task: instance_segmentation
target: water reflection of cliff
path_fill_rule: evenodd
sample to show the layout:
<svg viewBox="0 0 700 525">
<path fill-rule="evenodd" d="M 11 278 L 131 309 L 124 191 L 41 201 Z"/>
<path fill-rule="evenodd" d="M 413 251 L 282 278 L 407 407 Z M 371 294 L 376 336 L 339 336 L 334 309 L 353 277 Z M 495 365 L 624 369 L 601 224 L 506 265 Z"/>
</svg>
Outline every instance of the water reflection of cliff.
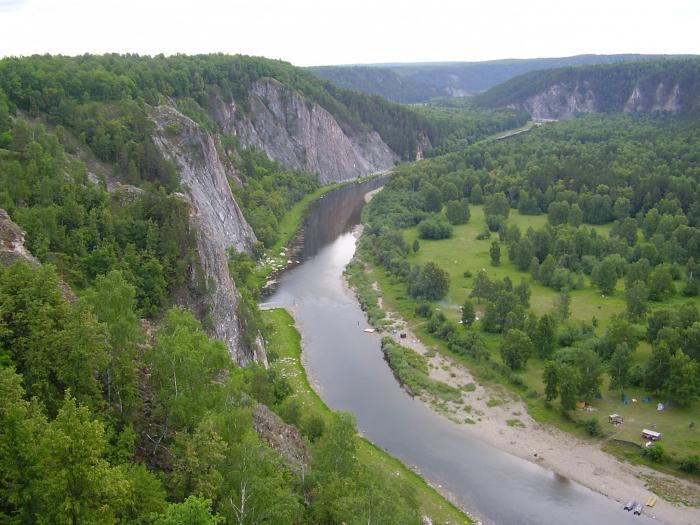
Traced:
<svg viewBox="0 0 700 525">
<path fill-rule="evenodd" d="M 334 240 L 341 234 L 350 230 L 359 223 L 362 209 L 365 203 L 364 198 L 365 194 L 383 185 L 387 177 L 381 177 L 363 183 L 346 186 L 329 192 L 311 206 L 303 223 L 299 251 L 295 253 L 295 258 L 301 261 L 308 259 L 317 253 L 322 248 Z"/>
</svg>

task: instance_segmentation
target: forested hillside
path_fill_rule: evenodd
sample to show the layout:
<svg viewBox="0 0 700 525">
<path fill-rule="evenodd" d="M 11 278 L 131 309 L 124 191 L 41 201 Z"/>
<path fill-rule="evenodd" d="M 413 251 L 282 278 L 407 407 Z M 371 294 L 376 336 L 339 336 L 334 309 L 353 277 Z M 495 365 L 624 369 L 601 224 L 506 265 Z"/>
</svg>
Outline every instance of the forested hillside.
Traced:
<svg viewBox="0 0 700 525">
<path fill-rule="evenodd" d="M 101 159 L 116 163 L 132 179 L 138 177 L 168 181 L 170 177 L 165 168 L 149 164 L 155 162 L 148 139 L 147 126 L 143 104 L 156 105 L 166 97 L 184 100 L 186 111 L 193 116 L 207 108 L 211 97 L 216 94 L 227 102 L 236 101 L 245 114 L 248 94 L 254 81 L 271 77 L 289 88 L 300 93 L 310 102 L 317 103 L 333 115 L 345 130 L 375 129 L 389 146 L 401 157 L 410 158 L 422 136 L 430 137 L 429 125 L 411 112 L 377 97 L 369 97 L 335 87 L 307 72 L 284 62 L 252 57 L 221 55 L 150 57 L 131 55 L 86 55 L 81 57 L 55 57 L 37 56 L 19 59 L 10 58 L 0 61 L 0 86 L 12 104 L 33 114 L 46 113 L 52 120 L 80 133 Z"/>
<path fill-rule="evenodd" d="M 460 152 L 401 167 L 393 179 L 365 210 L 366 233 L 362 245 L 362 254 L 388 273 L 398 292 L 410 295 L 416 310 L 408 308 L 402 314 L 428 320 L 420 329 L 486 377 L 500 377 L 544 409 L 564 412 L 564 420 L 584 426 L 596 435 L 605 430 L 605 414 L 624 411 L 630 397 L 673 404 L 677 407 L 662 416 L 650 413 L 667 431 L 664 444 L 648 459 L 696 473 L 700 467 L 691 441 L 700 387 L 700 356 L 697 343 L 700 328 L 698 262 L 700 255 L 700 132 L 696 121 L 646 118 L 589 116 L 544 126 L 518 138 L 471 146 Z M 601 408 L 601 415 L 585 419 L 574 411 L 578 402 Z M 624 439 L 638 441 L 635 429 L 623 430 Z"/>
<path fill-rule="evenodd" d="M 558 118 L 581 112 L 649 112 L 660 111 L 690 113 L 696 114 L 700 108 L 700 58 L 669 58 L 659 60 L 562 68 L 527 73 L 496 86 L 475 98 L 475 103 L 489 107 L 512 107 L 526 110 L 534 116 L 545 118 Z"/>
<path fill-rule="evenodd" d="M 377 94 L 394 101 L 404 103 L 423 102 L 435 97 L 472 95 L 486 90 L 519 75 L 532 71 L 563 67 L 629 61 L 650 60 L 658 57 L 650 55 L 580 55 L 572 57 L 498 60 L 481 62 L 449 63 L 384 64 L 357 66 L 325 66 L 308 68 L 311 72 L 342 87 L 370 94 Z"/>
<path fill-rule="evenodd" d="M 216 320 L 211 318 L 214 275 L 204 272 L 203 251 L 214 251 L 210 231 L 203 232 L 191 179 L 185 185 L 183 168 L 222 193 L 232 190 L 260 241 L 250 250 L 212 261 L 235 282 L 225 320 L 241 329 L 240 344 L 253 346 L 275 334 L 258 313 L 253 257 L 277 241 L 278 222 L 293 205 L 319 186 L 318 175 L 286 168 L 236 140 L 213 116 L 209 103 L 213 98 L 235 104 L 237 113 L 246 114 L 245 93 L 257 79 L 272 77 L 328 109 L 343 126 L 378 131 L 408 157 L 422 136 L 422 117 L 380 99 L 338 90 L 282 62 L 223 56 L 155 58 L 118 56 L 40 57 L 0 60 L 0 205 L 9 215 L 2 215 L 0 285 L 0 523 L 282 524 L 360 522 L 421 523 L 421 504 L 412 485 L 365 457 L 358 459 L 356 430 L 350 417 L 301 406 L 289 382 L 269 355 L 270 369 L 256 363 L 237 367 L 230 346 L 207 336 Z M 152 116 L 158 103 L 173 120 L 161 121 Z M 181 305 L 200 304 L 199 319 Z M 26 232 L 24 239 L 12 220 Z"/>
</svg>

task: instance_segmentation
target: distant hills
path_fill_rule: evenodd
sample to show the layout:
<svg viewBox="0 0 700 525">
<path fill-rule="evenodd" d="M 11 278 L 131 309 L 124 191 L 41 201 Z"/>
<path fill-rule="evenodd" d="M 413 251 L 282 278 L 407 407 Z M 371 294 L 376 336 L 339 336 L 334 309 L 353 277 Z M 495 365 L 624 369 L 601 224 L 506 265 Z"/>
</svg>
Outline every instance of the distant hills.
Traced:
<svg viewBox="0 0 700 525">
<path fill-rule="evenodd" d="M 561 119 L 580 113 L 614 113 L 618 112 L 635 113 L 643 112 L 696 113 L 700 112 L 700 57 L 688 58 L 667 58 L 641 62 L 628 62 L 577 67 L 569 67 L 530 72 L 511 79 L 475 97 L 473 102 L 482 106 L 498 108 L 506 107 L 527 111 L 534 119 Z"/>
<path fill-rule="evenodd" d="M 617 55 L 589 55 L 555 58 L 511 59 L 477 62 L 415 63 L 401 64 L 383 64 L 340 66 L 322 66 L 308 68 L 312 73 L 330 81 L 338 86 L 366 93 L 380 95 L 390 100 L 403 103 L 423 102 L 435 97 L 473 95 L 487 90 L 512 78 L 532 71 L 566 67 L 625 62 L 633 62 L 654 61 L 665 57 L 660 55 L 621 54 Z"/>
</svg>

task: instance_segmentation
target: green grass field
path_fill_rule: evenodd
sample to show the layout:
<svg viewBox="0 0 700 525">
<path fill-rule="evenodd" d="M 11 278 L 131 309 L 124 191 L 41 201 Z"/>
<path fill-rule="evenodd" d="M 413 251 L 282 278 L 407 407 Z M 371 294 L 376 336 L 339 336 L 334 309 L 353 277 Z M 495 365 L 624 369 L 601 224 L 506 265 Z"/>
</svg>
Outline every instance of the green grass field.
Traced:
<svg viewBox="0 0 700 525">
<path fill-rule="evenodd" d="M 501 264 L 497 267 L 491 266 L 489 252 L 492 240 L 497 238 L 497 234 L 492 234 L 491 239 L 477 240 L 477 235 L 486 229 L 483 206 L 471 206 L 471 218 L 468 224 L 455 226 L 452 238 L 438 241 L 420 240 L 420 250 L 409 258 L 411 263 L 422 263 L 433 261 L 450 274 L 451 287 L 447 296 L 440 306 L 449 318 L 456 319 L 460 317 L 459 307 L 469 295 L 473 279 L 462 276 L 467 269 L 474 275 L 484 268 L 491 279 L 502 279 L 507 276 L 517 285 L 523 277 L 531 281 L 529 273 L 521 272 L 509 261 L 505 245 L 501 243 Z M 611 296 L 602 298 L 600 292 L 590 285 L 590 281 L 587 277 L 585 289 L 572 291 L 572 318 L 591 319 L 594 315 L 601 323 L 602 327 L 612 315 L 624 311 L 623 283 L 619 281 L 616 292 Z M 555 290 L 531 282 L 532 293 L 531 300 L 531 308 L 538 316 L 551 309 L 558 294 Z M 530 227 L 537 230 L 547 224 L 547 215 L 522 215 L 512 209 L 508 222 L 518 226 L 523 233 Z M 418 237 L 417 228 L 405 229 L 406 240 L 410 246 Z M 609 226 L 595 227 L 602 235 L 608 235 Z"/>
<path fill-rule="evenodd" d="M 319 415 L 328 422 L 332 416 L 332 412 L 311 388 L 301 361 L 301 336 L 294 326 L 294 321 L 287 311 L 282 309 L 263 311 L 264 320 L 269 324 L 267 346 L 268 352 L 278 356 L 271 366 L 278 368 L 290 382 L 297 397 L 302 405 L 304 412 Z M 419 476 L 407 468 L 399 461 L 373 445 L 368 441 L 358 436 L 358 460 L 362 463 L 381 470 L 386 474 L 396 478 L 414 490 L 421 509 L 422 514 L 430 516 L 434 524 L 471 524 L 472 522 L 466 515 L 446 500 Z"/>
<path fill-rule="evenodd" d="M 627 388 L 625 393 L 629 399 L 636 398 L 639 402 L 623 405 L 619 391 L 608 391 L 606 375 L 602 389 L 603 399 L 593 402 L 594 412 L 578 411 L 572 416 L 574 420 L 598 419 L 606 437 L 642 444 L 641 429 L 654 427 L 664 434 L 663 444 L 667 452 L 675 459 L 700 452 L 700 408 L 697 403 L 688 410 L 674 407 L 663 411 L 656 411 L 656 402 L 665 400 L 652 397 L 652 403 L 641 403 L 642 399 L 648 395 L 639 388 Z M 437 305 L 450 319 L 460 319 L 459 307 L 469 295 L 473 279 L 463 277 L 467 269 L 475 276 L 483 267 L 491 279 L 509 277 L 516 284 L 524 277 L 531 281 L 529 274 L 518 270 L 508 259 L 506 246 L 501 245 L 501 266 L 491 267 L 489 252 L 491 240 L 476 240 L 477 235 L 486 229 L 483 206 L 471 206 L 471 221 L 467 224 L 454 227 L 453 238 L 437 241 L 419 240 L 420 250 L 408 257 L 412 264 L 434 261 L 450 274 L 450 288 L 446 298 Z M 572 319 L 590 320 L 594 315 L 599 321 L 598 332 L 602 333 L 611 317 L 624 311 L 624 284 L 620 279 L 613 294 L 604 298 L 587 277 L 584 289 L 571 291 Z M 580 427 L 563 416 L 557 408 L 558 404 L 547 406 L 540 394 L 545 390 L 542 379 L 543 361 L 533 357 L 521 375 L 526 388 L 517 392 L 525 397 L 532 416 L 539 421 L 553 423 L 584 438 L 588 438 Z M 425 343 L 449 354 L 444 342 L 434 337 L 422 328 L 425 320 L 415 315 L 415 301 L 406 294 L 405 285 L 379 268 L 373 267 L 373 274 L 381 288 L 385 307 L 396 311 L 404 317 Z M 531 282 L 531 307 L 536 314 L 541 315 L 552 308 L 558 292 Z M 505 380 L 484 365 L 452 355 L 467 364 L 483 384 L 503 384 Z M 539 228 L 546 224 L 547 216 L 525 216 L 512 209 L 508 223 L 518 225 L 523 233 L 528 227 Z M 499 362 L 500 335 L 483 334 L 492 359 Z M 641 343 L 633 357 L 635 363 L 644 364 L 652 350 L 647 343 Z M 608 414 L 617 413 L 623 416 L 625 421 L 621 427 L 615 428 L 608 423 Z M 687 298 L 678 296 L 655 307 L 672 307 L 686 302 Z M 417 237 L 416 227 L 405 230 L 405 238 L 410 246 Z M 596 226 L 596 230 L 603 235 L 609 235 L 610 226 Z M 695 421 L 695 428 L 688 428 L 691 421 Z M 645 325 L 639 325 L 639 330 L 645 330 Z"/>
</svg>

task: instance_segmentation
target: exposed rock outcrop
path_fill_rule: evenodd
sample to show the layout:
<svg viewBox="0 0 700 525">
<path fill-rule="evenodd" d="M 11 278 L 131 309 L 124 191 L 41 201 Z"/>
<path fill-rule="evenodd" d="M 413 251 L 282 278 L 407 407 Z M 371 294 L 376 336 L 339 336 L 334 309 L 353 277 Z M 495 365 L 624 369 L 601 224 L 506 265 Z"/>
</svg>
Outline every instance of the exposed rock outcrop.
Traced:
<svg viewBox="0 0 700 525">
<path fill-rule="evenodd" d="M 4 209 L 0 209 L 0 262 L 8 266 L 20 259 L 32 266 L 39 266 L 40 262 L 28 251 L 24 245 L 25 234 L 19 226 L 13 222 L 9 215 Z"/>
<path fill-rule="evenodd" d="M 678 83 L 666 84 L 662 82 L 656 83 L 636 83 L 629 94 L 623 93 L 623 97 L 626 101 L 622 107 L 603 108 L 595 91 L 587 81 L 572 83 L 557 83 L 551 85 L 543 91 L 529 97 L 520 104 L 509 104 L 509 107 L 526 110 L 534 120 L 559 120 L 569 118 L 581 113 L 596 113 L 608 111 L 621 111 L 627 113 L 636 113 L 663 112 L 678 113 L 682 108 L 682 92 Z"/>
<path fill-rule="evenodd" d="M 298 429 L 291 425 L 286 424 L 283 420 L 264 405 L 257 403 L 253 408 L 253 427 L 267 445 L 281 454 L 292 471 L 301 474 L 308 470 L 309 454 L 307 447 Z"/>
<path fill-rule="evenodd" d="M 530 114 L 534 120 L 557 120 L 571 117 L 578 113 L 592 113 L 597 111 L 595 96 L 587 82 L 573 85 L 557 84 L 551 86 L 543 92 L 530 97 L 523 103 L 522 108 Z"/>
<path fill-rule="evenodd" d="M 393 166 L 398 157 L 375 131 L 346 132 L 329 112 L 317 104 L 309 103 L 297 93 L 276 80 L 267 79 L 253 83 L 247 103 L 248 108 L 245 112 L 237 111 L 235 102 L 227 103 L 216 97 L 211 97 L 210 112 L 225 132 L 237 135 L 244 146 L 253 147 L 265 152 L 270 158 L 290 168 L 317 173 L 322 183 L 345 181 L 376 172 L 383 171 Z"/>
<path fill-rule="evenodd" d="M 34 267 L 41 265 L 40 261 L 30 253 L 24 245 L 25 233 L 10 217 L 6 210 L 0 208 L 0 264 L 7 266 L 11 265 L 17 261 L 21 260 Z M 70 302 L 74 302 L 76 297 L 72 290 L 62 279 L 59 284 L 64 299 Z"/>
<path fill-rule="evenodd" d="M 253 361 L 266 362 L 265 352 L 260 338 L 254 348 L 247 348 L 242 339 L 243 321 L 237 313 L 237 307 L 240 297 L 228 269 L 227 250 L 248 251 L 257 238 L 243 216 L 230 190 L 226 170 L 219 157 L 213 137 L 193 121 L 169 105 L 155 107 L 151 116 L 157 127 L 157 133 L 154 139 L 164 156 L 176 162 L 180 175 L 181 183 L 186 193 L 185 198 L 189 201 L 191 223 L 196 231 L 199 262 L 208 290 L 206 301 L 213 326 L 211 335 L 224 341 L 236 363 L 243 364 Z M 192 279 L 197 279 L 193 272 Z"/>
</svg>

